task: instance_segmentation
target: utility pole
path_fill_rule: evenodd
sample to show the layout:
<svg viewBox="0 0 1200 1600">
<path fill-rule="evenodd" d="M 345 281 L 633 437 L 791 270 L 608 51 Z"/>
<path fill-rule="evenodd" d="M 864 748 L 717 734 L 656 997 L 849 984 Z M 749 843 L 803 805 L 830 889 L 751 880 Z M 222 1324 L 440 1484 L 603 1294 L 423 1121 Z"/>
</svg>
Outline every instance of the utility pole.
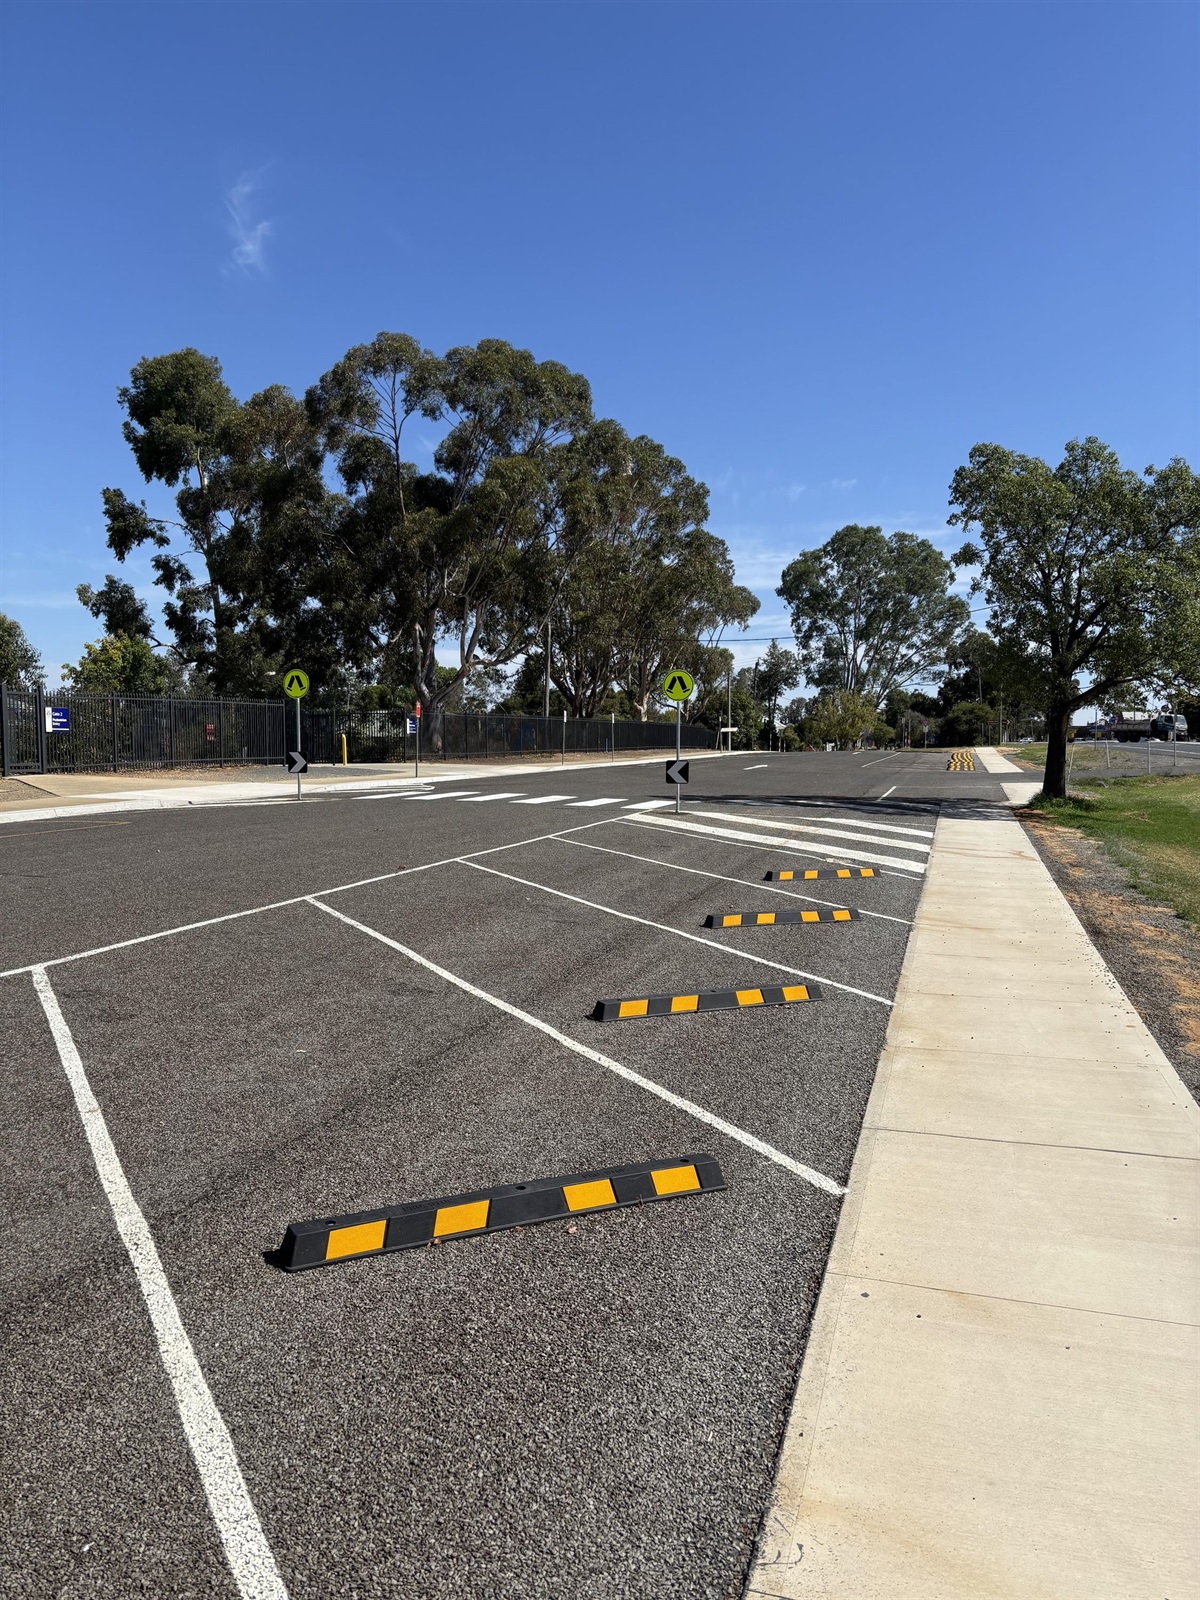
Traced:
<svg viewBox="0 0 1200 1600">
<path fill-rule="evenodd" d="M 730 754 L 732 750 L 732 725 L 731 702 L 732 662 L 731 660 L 727 672 L 727 747 Z"/>
</svg>

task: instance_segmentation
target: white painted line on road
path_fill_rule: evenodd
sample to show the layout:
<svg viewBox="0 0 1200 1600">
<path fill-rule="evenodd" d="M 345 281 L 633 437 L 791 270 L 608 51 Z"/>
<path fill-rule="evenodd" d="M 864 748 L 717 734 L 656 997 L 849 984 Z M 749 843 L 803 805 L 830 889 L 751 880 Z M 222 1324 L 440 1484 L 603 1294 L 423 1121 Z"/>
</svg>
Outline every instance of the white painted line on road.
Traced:
<svg viewBox="0 0 1200 1600">
<path fill-rule="evenodd" d="M 890 794 L 894 792 L 897 785 L 894 785 L 875 799 L 880 800 L 886 799 Z"/>
<path fill-rule="evenodd" d="M 666 808 L 674 805 L 672 800 L 653 800 L 631 803 L 623 808 L 628 811 L 651 811 Z"/>
<path fill-rule="evenodd" d="M 478 791 L 438 791 L 430 794 L 408 794 L 402 797 L 413 802 L 455 799 L 464 799 L 478 794 Z"/>
<path fill-rule="evenodd" d="M 780 888 L 773 884 L 751 880 L 745 880 L 654 858 L 644 857 L 638 854 L 592 844 L 562 835 L 556 835 L 551 838 L 556 842 L 618 856 L 686 873 L 781 895 L 832 908 L 846 908 L 845 902 L 831 902 L 814 896 Z M 858 907 L 859 915 L 899 923 L 905 926 L 913 926 L 910 920 Z"/>
<path fill-rule="evenodd" d="M 624 797 L 604 797 L 583 801 L 575 801 L 570 803 L 570 808 L 592 808 L 604 806 L 622 804 Z"/>
<path fill-rule="evenodd" d="M 313 894 L 331 895 L 386 882 L 400 877 L 459 863 L 466 858 L 461 854 L 347 883 L 255 906 L 91 948 L 55 958 L 49 958 L 0 971 L 0 979 L 28 974 L 41 969 L 88 959 L 237 920 L 305 903 Z M 563 833 L 584 831 L 621 819 L 611 818 L 483 849 L 467 855 L 488 855 L 518 848 L 557 837 Z"/>
<path fill-rule="evenodd" d="M 287 1591 L 251 1500 L 227 1426 L 211 1394 L 182 1321 L 148 1224 L 132 1193 L 70 1031 L 44 968 L 34 967 L 32 977 L 89 1143 L 97 1172 L 143 1296 L 186 1437 L 236 1585 L 243 1600 L 287 1600 Z"/>
<path fill-rule="evenodd" d="M 471 983 L 389 937 L 310 896 L 309 903 L 402 955 L 456 987 L 536 1029 L 578 1055 L 603 1067 L 773 1161 L 798 1177 L 831 1195 L 841 1197 L 846 1190 L 826 1176 L 786 1155 L 747 1132 L 560 1031 L 541 1019 Z"/>
<path fill-rule="evenodd" d="M 886 755 L 868 762 L 860 764 L 863 767 L 869 767 L 870 765 L 879 764 L 883 761 L 891 760 L 900 752 L 891 752 Z"/>
<path fill-rule="evenodd" d="M 801 812 L 810 808 L 818 810 L 848 810 L 848 806 L 843 802 L 820 802 L 808 800 L 792 800 L 782 803 L 763 798 L 752 801 L 754 805 Z M 893 833 L 899 835 L 911 836 L 933 840 L 934 830 L 878 822 L 872 815 L 866 823 L 873 834 Z M 854 825 L 856 814 L 852 812 L 850 816 L 824 818 L 828 823 Z M 807 826 L 807 823 L 798 823 L 797 826 Z M 745 802 L 739 803 L 739 809 Z"/>
<path fill-rule="evenodd" d="M 762 770 L 766 769 L 770 764 L 765 763 L 749 766 L 743 769 L 744 771 Z"/>
<path fill-rule="evenodd" d="M 514 801 L 514 804 L 531 806 L 568 801 L 574 798 L 569 794 L 552 794 Z"/>
<path fill-rule="evenodd" d="M 519 798 L 526 792 L 520 791 L 470 795 L 463 799 L 462 803 L 483 803 L 501 800 L 514 800 Z"/>
<path fill-rule="evenodd" d="M 576 895 L 482 865 L 478 861 L 463 857 L 460 864 L 573 902 L 589 909 L 646 926 L 718 950 L 723 953 L 834 988 L 889 1007 L 894 1003 L 891 999 L 751 953 L 747 951 L 627 912 L 584 899 Z"/>
<path fill-rule="evenodd" d="M 738 817 L 739 825 L 764 828 L 770 830 L 789 832 L 803 831 L 836 839 L 854 840 L 920 852 L 927 856 L 933 846 L 912 840 L 880 837 L 869 822 L 860 825 L 834 818 L 820 821 L 788 822 L 755 816 Z M 690 815 L 727 824 L 730 819 L 727 812 L 695 810 Z"/>
<path fill-rule="evenodd" d="M 869 853 L 853 849 L 835 848 L 826 841 L 813 841 L 800 838 L 773 840 L 764 835 L 680 820 L 648 815 L 644 820 L 647 825 L 753 845 L 759 848 L 770 848 L 777 855 L 786 847 L 791 847 L 830 862 L 856 861 L 866 864 L 897 867 L 913 873 L 923 874 L 926 865 L 873 852 Z"/>
</svg>

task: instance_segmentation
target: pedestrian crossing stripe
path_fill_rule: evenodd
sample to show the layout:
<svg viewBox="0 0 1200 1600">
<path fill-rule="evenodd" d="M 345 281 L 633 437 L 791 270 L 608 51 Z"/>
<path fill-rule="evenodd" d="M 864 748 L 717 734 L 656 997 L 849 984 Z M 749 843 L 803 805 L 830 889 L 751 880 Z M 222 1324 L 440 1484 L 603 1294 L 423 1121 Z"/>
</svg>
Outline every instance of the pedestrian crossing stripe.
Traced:
<svg viewBox="0 0 1200 1600">
<path fill-rule="evenodd" d="M 775 1006 L 823 999 L 823 993 L 814 983 L 780 986 L 764 986 L 747 989 L 700 990 L 689 994 L 668 994 L 597 1000 L 592 1020 L 602 1021 L 660 1017 L 762 1006 Z"/>
<path fill-rule="evenodd" d="M 766 872 L 764 881 L 809 881 L 835 878 L 844 880 L 853 878 L 868 879 L 876 877 L 879 869 L 872 867 L 847 868 L 843 867 L 824 867 L 826 868 L 792 869 Z"/>
<path fill-rule="evenodd" d="M 370 1211 L 289 1224 L 276 1259 L 285 1270 L 292 1272 L 519 1227 L 541 1222 L 723 1190 L 727 1187 L 716 1158 L 699 1153 L 502 1186 L 438 1199 L 416 1201 Z"/>
<path fill-rule="evenodd" d="M 843 923 L 859 920 L 859 912 L 844 907 L 819 909 L 787 909 L 779 911 L 748 913 L 709 914 L 703 926 L 711 928 L 810 924 L 815 923 Z"/>
</svg>

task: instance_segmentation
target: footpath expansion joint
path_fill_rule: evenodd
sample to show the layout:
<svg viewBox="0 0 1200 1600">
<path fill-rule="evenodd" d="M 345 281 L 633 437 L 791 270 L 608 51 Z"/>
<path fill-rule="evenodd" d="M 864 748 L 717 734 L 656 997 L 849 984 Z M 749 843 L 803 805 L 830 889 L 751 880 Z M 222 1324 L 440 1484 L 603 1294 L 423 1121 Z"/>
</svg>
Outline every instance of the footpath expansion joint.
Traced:
<svg viewBox="0 0 1200 1600">
<path fill-rule="evenodd" d="M 711 1193 L 727 1188 L 716 1158 L 701 1153 L 665 1161 L 643 1162 L 492 1188 L 444 1198 L 417 1201 L 339 1217 L 330 1217 L 288 1224 L 278 1261 L 289 1272 L 303 1271 L 337 1262 L 421 1247 L 449 1238 L 481 1235 L 536 1223 L 569 1218 L 583 1213 L 612 1210 L 695 1193 Z"/>
</svg>

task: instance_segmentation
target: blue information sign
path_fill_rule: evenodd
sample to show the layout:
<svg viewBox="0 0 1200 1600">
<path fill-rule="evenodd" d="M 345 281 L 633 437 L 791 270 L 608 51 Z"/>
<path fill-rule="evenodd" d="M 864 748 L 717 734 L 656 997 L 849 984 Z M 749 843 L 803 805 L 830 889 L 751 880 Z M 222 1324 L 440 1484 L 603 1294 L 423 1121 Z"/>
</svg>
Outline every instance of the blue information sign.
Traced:
<svg viewBox="0 0 1200 1600">
<path fill-rule="evenodd" d="M 68 707 L 47 707 L 47 732 L 70 732 L 70 713 Z"/>
</svg>

